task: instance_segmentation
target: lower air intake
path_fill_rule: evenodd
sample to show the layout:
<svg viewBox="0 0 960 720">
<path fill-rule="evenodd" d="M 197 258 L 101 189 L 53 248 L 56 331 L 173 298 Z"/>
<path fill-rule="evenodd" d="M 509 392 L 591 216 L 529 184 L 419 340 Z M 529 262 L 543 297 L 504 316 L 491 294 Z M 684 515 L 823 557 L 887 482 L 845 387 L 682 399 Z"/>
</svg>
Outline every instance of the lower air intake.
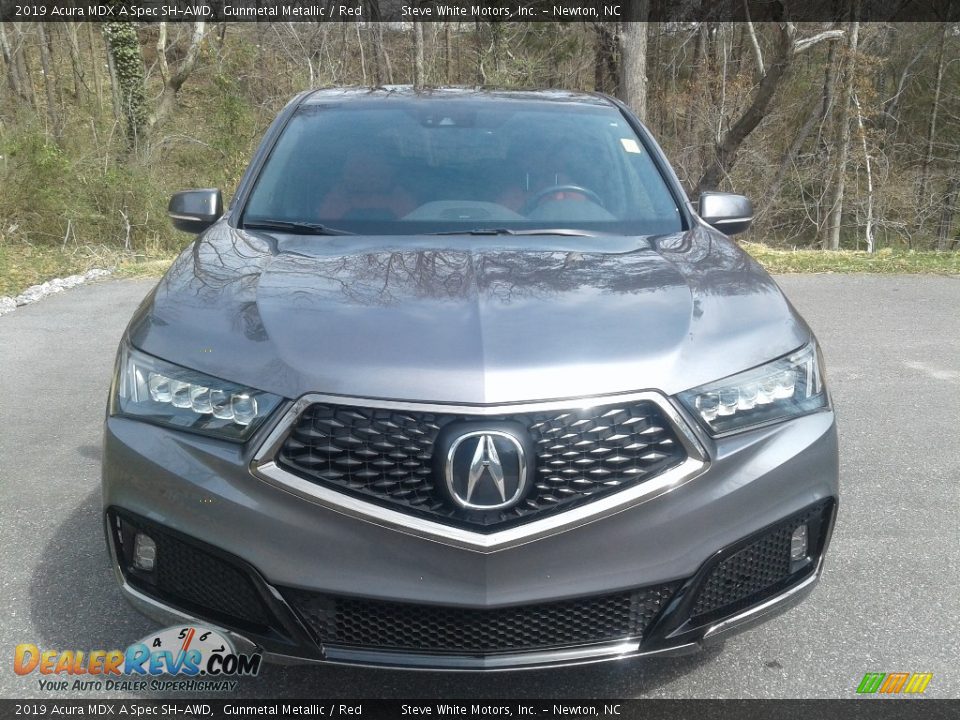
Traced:
<svg viewBox="0 0 960 720">
<path fill-rule="evenodd" d="M 283 593 L 324 645 L 394 651 L 458 654 L 489 654 L 589 644 L 641 637 L 647 627 L 676 589 L 676 583 L 614 594 L 566 601 L 490 609 L 477 609 L 390 602 L 322 595 L 291 589 Z"/>
<path fill-rule="evenodd" d="M 251 629 L 262 630 L 269 626 L 271 616 L 247 572 L 228 560 L 181 539 L 154 523 L 124 514 L 112 513 L 120 558 L 127 581 L 135 588 L 166 603 L 198 615 Z M 136 569 L 132 563 L 133 537 L 141 531 L 149 535 L 156 544 L 155 571 L 147 573 Z"/>
<path fill-rule="evenodd" d="M 818 504 L 778 524 L 749 544 L 725 558 L 714 567 L 701 587 L 691 614 L 695 622 L 707 621 L 731 613 L 760 601 L 793 583 L 811 571 L 824 546 L 834 503 L 830 500 Z M 792 570 L 790 554 L 792 532 L 803 523 L 808 525 L 811 544 L 811 560 L 807 565 Z"/>
</svg>

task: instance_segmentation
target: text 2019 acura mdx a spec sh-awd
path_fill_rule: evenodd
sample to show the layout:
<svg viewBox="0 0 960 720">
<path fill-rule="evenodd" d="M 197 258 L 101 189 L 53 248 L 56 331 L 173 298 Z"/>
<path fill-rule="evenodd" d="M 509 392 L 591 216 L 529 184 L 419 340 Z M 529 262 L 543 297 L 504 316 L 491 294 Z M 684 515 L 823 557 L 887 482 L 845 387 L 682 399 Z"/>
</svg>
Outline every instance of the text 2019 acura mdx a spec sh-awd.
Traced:
<svg viewBox="0 0 960 720">
<path fill-rule="evenodd" d="M 125 597 L 155 619 L 196 619 L 273 658 L 422 668 L 503 669 L 688 652 L 792 605 L 813 587 L 820 575 L 838 504 L 838 455 L 835 422 L 816 339 L 767 273 L 725 237 L 749 226 L 752 206 L 741 196 L 705 193 L 693 209 L 658 145 L 628 110 L 612 99 L 587 93 L 385 89 L 315 91 L 296 96 L 269 128 L 226 212 L 216 190 L 191 190 L 172 197 L 169 212 L 176 227 L 199 234 L 134 314 L 120 346 L 105 428 L 102 497 L 109 547 Z"/>
</svg>

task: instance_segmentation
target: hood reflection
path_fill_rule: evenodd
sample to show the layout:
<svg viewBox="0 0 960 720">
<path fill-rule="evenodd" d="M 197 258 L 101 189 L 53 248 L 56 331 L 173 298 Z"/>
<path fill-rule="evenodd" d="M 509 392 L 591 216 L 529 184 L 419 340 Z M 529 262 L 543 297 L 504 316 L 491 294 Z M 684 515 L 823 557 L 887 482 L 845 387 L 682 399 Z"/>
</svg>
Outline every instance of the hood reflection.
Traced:
<svg viewBox="0 0 960 720">
<path fill-rule="evenodd" d="M 222 221 L 180 255 L 130 329 L 134 344 L 165 359 L 292 398 L 310 392 L 457 402 L 495 402 L 564 397 L 656 388 L 671 393 L 744 369 L 802 345 L 805 331 L 769 276 L 735 245 L 708 229 L 652 238 L 422 236 L 411 238 L 277 236 L 233 230 Z"/>
</svg>

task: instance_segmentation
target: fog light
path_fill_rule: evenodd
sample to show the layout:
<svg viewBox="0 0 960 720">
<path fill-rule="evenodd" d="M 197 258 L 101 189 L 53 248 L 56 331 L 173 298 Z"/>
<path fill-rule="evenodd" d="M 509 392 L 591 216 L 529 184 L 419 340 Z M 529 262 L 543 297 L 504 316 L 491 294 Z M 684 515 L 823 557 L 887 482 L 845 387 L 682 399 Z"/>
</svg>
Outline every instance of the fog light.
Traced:
<svg viewBox="0 0 960 720">
<path fill-rule="evenodd" d="M 808 530 L 806 524 L 802 524 L 794 530 L 791 537 L 790 554 L 791 563 L 796 563 L 805 560 L 807 556 L 808 546 Z"/>
<path fill-rule="evenodd" d="M 156 544 L 152 538 L 142 532 L 138 532 L 135 537 L 134 545 L 133 560 L 134 568 L 148 572 L 153 571 L 156 559 Z"/>
</svg>

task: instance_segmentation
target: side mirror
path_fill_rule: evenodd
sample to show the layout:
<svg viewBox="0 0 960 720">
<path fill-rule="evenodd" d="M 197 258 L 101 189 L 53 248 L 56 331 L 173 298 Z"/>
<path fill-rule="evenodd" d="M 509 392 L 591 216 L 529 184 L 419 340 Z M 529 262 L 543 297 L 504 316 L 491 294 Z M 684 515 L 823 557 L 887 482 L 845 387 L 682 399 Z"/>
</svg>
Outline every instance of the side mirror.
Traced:
<svg viewBox="0 0 960 720">
<path fill-rule="evenodd" d="M 179 192 L 172 195 L 168 207 L 168 214 L 175 228 L 185 232 L 197 234 L 211 226 L 223 213 L 223 203 L 221 191 L 217 189 L 197 189 Z"/>
<path fill-rule="evenodd" d="M 705 192 L 700 195 L 699 202 L 699 216 L 708 224 L 727 235 L 742 233 L 750 227 L 753 219 L 753 207 L 751 201 L 745 196 L 727 193 L 715 192 Z"/>
</svg>

